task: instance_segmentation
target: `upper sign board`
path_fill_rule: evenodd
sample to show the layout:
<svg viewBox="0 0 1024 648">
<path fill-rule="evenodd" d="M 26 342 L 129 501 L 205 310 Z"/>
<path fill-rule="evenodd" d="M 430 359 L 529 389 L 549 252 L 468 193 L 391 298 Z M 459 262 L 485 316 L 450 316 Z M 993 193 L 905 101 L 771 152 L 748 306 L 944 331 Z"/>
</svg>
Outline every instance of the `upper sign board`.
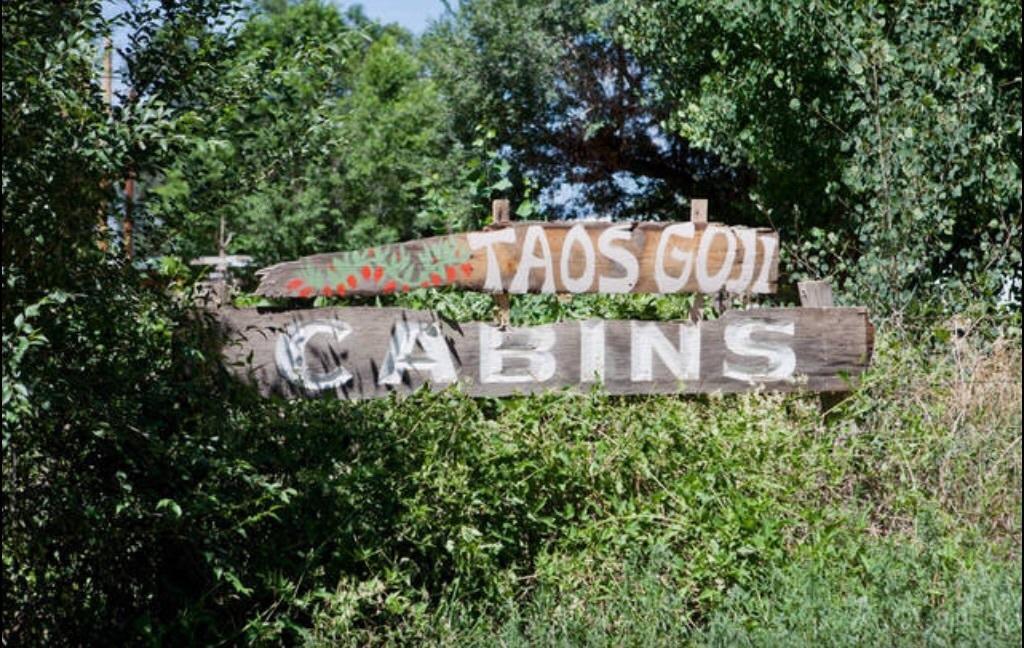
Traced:
<svg viewBox="0 0 1024 648">
<path fill-rule="evenodd" d="M 516 222 L 483 231 L 428 238 L 363 250 L 315 255 L 262 269 L 257 294 L 274 297 L 373 296 L 426 287 L 449 286 L 492 293 L 719 293 L 774 293 L 778 282 L 778 233 L 768 229 L 688 222 L 640 223 L 571 222 Z"/>
</svg>

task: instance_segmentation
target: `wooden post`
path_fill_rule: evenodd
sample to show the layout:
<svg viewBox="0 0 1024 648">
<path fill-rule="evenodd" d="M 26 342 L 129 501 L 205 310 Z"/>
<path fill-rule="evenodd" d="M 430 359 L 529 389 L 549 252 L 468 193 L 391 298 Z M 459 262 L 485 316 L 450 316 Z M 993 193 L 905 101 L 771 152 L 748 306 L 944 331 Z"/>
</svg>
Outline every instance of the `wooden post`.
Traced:
<svg viewBox="0 0 1024 648">
<path fill-rule="evenodd" d="M 124 183 L 125 205 L 125 213 L 122 226 L 123 245 L 125 258 L 130 261 L 133 257 L 134 253 L 134 219 L 135 175 L 133 171 L 129 171 Z"/>
<path fill-rule="evenodd" d="M 691 208 L 690 219 L 695 225 L 700 226 L 707 225 L 708 221 L 708 199 L 691 199 Z"/>
<path fill-rule="evenodd" d="M 508 225 L 510 221 L 510 201 L 507 199 L 497 199 L 492 202 L 492 210 L 493 226 L 502 227 Z M 508 293 L 502 292 L 494 295 L 494 300 L 498 310 L 498 323 L 500 328 L 504 329 L 508 327 L 510 323 L 510 301 Z"/>
<path fill-rule="evenodd" d="M 108 114 L 112 113 L 113 94 L 112 85 L 113 76 L 112 67 L 112 41 L 110 37 L 104 37 L 103 87 L 104 91 L 104 98 L 107 108 Z"/>
<path fill-rule="evenodd" d="M 123 250 L 126 259 L 131 260 L 134 255 L 134 204 L 136 189 L 136 173 L 130 166 L 126 172 L 124 180 L 124 192 L 125 208 L 122 225 Z M 134 104 L 138 96 L 134 89 L 130 89 L 128 93 L 128 101 Z"/>
<path fill-rule="evenodd" d="M 798 289 L 802 307 L 819 308 L 830 308 L 834 306 L 832 290 L 828 281 L 808 281 L 804 282 L 798 282 Z"/>
<path fill-rule="evenodd" d="M 227 255 L 227 248 L 233 236 L 225 232 L 225 219 L 221 217 L 217 240 L 218 248 L 218 256 L 199 257 L 190 261 L 190 265 L 201 266 L 212 266 L 213 270 L 209 275 L 206 281 L 200 283 L 197 292 L 197 297 L 207 305 L 218 307 L 230 303 L 230 269 L 245 267 L 251 264 L 253 257 L 242 255 Z"/>
<path fill-rule="evenodd" d="M 798 283 L 798 291 L 802 307 L 813 308 L 833 308 L 834 304 L 831 286 L 828 281 L 807 281 Z M 819 410 L 825 416 L 846 398 L 846 394 L 838 392 L 821 392 L 819 396 Z"/>
<path fill-rule="evenodd" d="M 507 199 L 497 199 L 492 202 L 492 214 L 493 224 L 499 226 L 507 225 L 510 221 L 510 201 Z"/>
<path fill-rule="evenodd" d="M 112 41 L 110 37 L 105 37 L 103 41 L 104 52 L 103 57 L 103 74 L 101 79 L 108 116 L 112 115 L 113 92 L 112 87 L 113 74 L 112 69 Z M 104 202 L 100 210 L 98 221 L 98 246 L 101 251 L 107 252 L 109 248 L 108 238 L 107 215 L 108 204 Z M 106 191 L 109 187 L 109 181 L 105 178 L 101 183 L 101 190 Z"/>
<path fill-rule="evenodd" d="M 691 199 L 690 221 L 697 227 L 702 227 L 707 225 L 708 219 L 708 199 Z M 690 320 L 697 323 L 703 319 L 704 295 L 698 292 L 694 296 L 690 312 Z"/>
</svg>

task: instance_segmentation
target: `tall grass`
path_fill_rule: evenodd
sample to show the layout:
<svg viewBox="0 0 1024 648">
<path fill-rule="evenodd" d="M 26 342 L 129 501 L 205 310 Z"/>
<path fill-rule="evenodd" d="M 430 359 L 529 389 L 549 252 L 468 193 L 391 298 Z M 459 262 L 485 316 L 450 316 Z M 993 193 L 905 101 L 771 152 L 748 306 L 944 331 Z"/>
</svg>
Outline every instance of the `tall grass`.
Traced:
<svg viewBox="0 0 1024 648">
<path fill-rule="evenodd" d="M 956 340 L 911 338 L 893 329 L 881 330 L 874 364 L 858 390 L 823 416 L 816 396 L 749 395 L 696 399 L 553 395 L 503 401 L 480 401 L 422 394 L 389 405 L 396 421 L 417 412 L 413 427 L 398 431 L 376 420 L 371 427 L 411 461 L 394 483 L 402 492 L 399 515 L 390 530 L 405 542 L 380 547 L 391 567 L 371 569 L 370 579 L 347 578 L 333 591 L 319 591 L 303 638 L 312 644 L 423 643 L 450 645 L 1019 645 L 1021 632 L 1021 355 L 1019 338 Z"/>
</svg>

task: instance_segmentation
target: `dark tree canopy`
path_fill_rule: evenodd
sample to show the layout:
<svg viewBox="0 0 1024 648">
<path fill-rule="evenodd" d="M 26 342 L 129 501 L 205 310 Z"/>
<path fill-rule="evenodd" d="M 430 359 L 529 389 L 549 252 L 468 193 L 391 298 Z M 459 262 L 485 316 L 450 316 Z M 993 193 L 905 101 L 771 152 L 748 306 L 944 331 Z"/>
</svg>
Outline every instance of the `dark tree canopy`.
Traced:
<svg viewBox="0 0 1024 648">
<path fill-rule="evenodd" d="M 652 93 L 652 72 L 615 38 L 616 21 L 610 4 L 568 0 L 556 2 L 512 2 L 504 0 L 462 2 L 457 13 L 436 25 L 426 39 L 426 51 L 436 77 L 467 137 L 473 136 L 465 126 L 483 123 L 494 130 L 520 181 L 512 191 L 520 199 L 542 193 L 545 211 L 551 214 L 670 218 L 684 212 L 687 201 L 694 197 L 711 197 L 720 218 L 741 212 L 752 177 L 749 172 L 724 166 L 716 156 L 693 146 L 677 132 L 665 128 L 673 106 Z"/>
</svg>

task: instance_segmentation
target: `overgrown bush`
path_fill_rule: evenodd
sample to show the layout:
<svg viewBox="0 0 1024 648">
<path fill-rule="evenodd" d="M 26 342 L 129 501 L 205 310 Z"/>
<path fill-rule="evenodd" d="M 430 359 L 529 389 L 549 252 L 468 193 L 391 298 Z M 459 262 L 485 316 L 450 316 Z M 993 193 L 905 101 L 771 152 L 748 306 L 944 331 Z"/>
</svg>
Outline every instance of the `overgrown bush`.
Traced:
<svg viewBox="0 0 1024 648">
<path fill-rule="evenodd" d="M 613 28 L 641 64 L 653 69 L 655 100 L 672 102 L 669 128 L 735 166 L 750 168 L 757 180 L 750 191 L 756 214 L 781 229 L 789 270 L 816 278 L 831 277 L 850 298 L 884 312 L 951 313 L 977 302 L 992 308 L 1001 296 L 1014 295 L 1019 308 L 1021 281 L 1021 2 L 990 1 L 883 2 L 835 0 L 804 2 L 765 0 L 750 4 L 730 1 L 674 0 L 665 2 L 614 2 L 620 21 Z"/>
<path fill-rule="evenodd" d="M 190 303 L 189 279 L 133 267 L 103 230 L 127 161 L 154 172 L 175 152 L 176 102 L 136 104 L 127 124 L 107 115 L 91 74 L 102 24 L 96 2 L 5 4 L 3 31 L 3 641 L 12 645 L 276 643 L 344 644 L 429 643 L 786 643 L 874 639 L 891 644 L 1020 642 L 1021 458 L 1021 352 L 1019 312 L 1003 310 L 996 319 L 925 323 L 904 329 L 896 318 L 880 326 L 873 366 L 851 397 L 823 416 L 814 396 L 610 397 L 597 391 L 494 400 L 468 398 L 457 389 L 368 402 L 263 400 L 229 379 L 219 365 L 218 332 Z M 203 28 L 220 16 L 219 3 L 138 3 L 140 21 L 154 10 L 166 59 L 149 50 L 140 69 L 161 85 L 203 69 L 219 40 Z M 531 324 L 578 317 L 678 318 L 687 315 L 692 300 L 677 296 L 590 296 L 567 303 L 541 296 L 515 300 L 513 322 Z M 458 320 L 488 318 L 493 306 L 488 297 L 416 292 L 394 303 L 435 308 Z"/>
</svg>

